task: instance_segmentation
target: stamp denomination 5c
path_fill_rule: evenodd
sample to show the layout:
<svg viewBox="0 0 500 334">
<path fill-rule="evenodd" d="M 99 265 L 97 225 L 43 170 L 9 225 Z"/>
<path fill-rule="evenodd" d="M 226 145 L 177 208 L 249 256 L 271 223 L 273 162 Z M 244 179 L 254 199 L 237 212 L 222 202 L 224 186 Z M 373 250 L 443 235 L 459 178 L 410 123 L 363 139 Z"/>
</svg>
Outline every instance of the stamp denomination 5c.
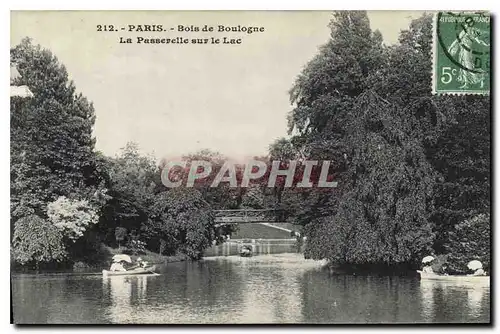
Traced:
<svg viewBox="0 0 500 334">
<path fill-rule="evenodd" d="M 436 94 L 489 94 L 490 88 L 490 14 L 486 12 L 440 12 L 436 14 L 434 25 L 433 91 Z"/>
</svg>

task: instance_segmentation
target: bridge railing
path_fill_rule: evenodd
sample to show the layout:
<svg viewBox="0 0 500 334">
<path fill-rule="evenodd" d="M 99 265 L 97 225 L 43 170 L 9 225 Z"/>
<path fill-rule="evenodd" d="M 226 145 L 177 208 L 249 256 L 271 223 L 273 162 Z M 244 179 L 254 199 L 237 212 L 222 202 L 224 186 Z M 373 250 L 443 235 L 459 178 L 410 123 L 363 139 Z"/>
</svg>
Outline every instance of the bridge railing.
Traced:
<svg viewBox="0 0 500 334">
<path fill-rule="evenodd" d="M 237 223 L 256 222 L 274 222 L 279 221 L 283 210 L 266 209 L 268 210 L 250 209 L 240 209 L 238 210 L 214 210 L 215 218 L 215 222 Z"/>
</svg>

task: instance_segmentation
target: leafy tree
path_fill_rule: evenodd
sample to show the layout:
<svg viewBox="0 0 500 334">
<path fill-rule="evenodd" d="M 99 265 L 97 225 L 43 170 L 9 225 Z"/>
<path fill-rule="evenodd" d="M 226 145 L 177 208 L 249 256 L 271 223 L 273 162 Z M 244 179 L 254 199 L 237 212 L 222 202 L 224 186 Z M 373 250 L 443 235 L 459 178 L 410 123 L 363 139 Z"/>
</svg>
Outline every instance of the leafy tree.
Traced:
<svg viewBox="0 0 500 334">
<path fill-rule="evenodd" d="M 126 229 L 122 227 L 117 227 L 115 230 L 115 238 L 118 244 L 119 249 L 120 247 L 120 243 L 124 241 L 127 236 L 127 229 Z"/>
<path fill-rule="evenodd" d="M 62 261 L 66 258 L 66 251 L 64 245 L 62 233 L 58 228 L 35 215 L 32 215 L 19 219 L 15 224 L 13 239 L 12 244 L 13 245 L 12 254 L 14 258 L 18 263 L 23 264 L 35 263 L 38 269 L 39 264 L 43 262 Z"/>
<path fill-rule="evenodd" d="M 398 110 L 382 101 L 374 93 L 367 93 L 359 97 L 358 103 L 352 112 L 353 119 L 348 138 L 351 146 L 349 163 L 343 179 L 344 183 L 336 214 L 322 220 L 319 232 L 323 238 L 329 235 L 332 239 L 327 248 L 320 250 L 337 263 L 357 263 L 361 264 L 378 263 L 391 264 L 409 262 L 430 248 L 433 236 L 431 223 L 429 221 L 429 202 L 432 198 L 433 180 L 433 172 L 426 160 L 421 144 L 404 122 L 404 117 L 398 116 Z"/>
<path fill-rule="evenodd" d="M 93 105 L 83 96 L 77 92 L 73 83 L 69 81 L 66 69 L 49 50 L 43 49 L 38 45 L 32 45 L 30 38 L 26 38 L 11 50 L 11 62 L 15 62 L 21 76 L 14 81 L 14 85 L 27 85 L 34 94 L 34 98 L 26 99 L 12 98 L 11 104 L 11 214 L 13 222 L 26 215 L 35 214 L 45 218 L 47 204 L 62 196 L 90 199 L 95 190 L 101 187 L 102 179 L 96 168 L 96 156 L 94 150 L 95 141 L 91 134 L 95 119 Z"/>
<path fill-rule="evenodd" d="M 449 243 L 448 233 L 454 230 L 457 223 L 490 211 L 491 203 L 491 147 L 490 136 L 491 132 L 490 113 L 490 102 L 488 98 L 482 97 L 468 97 L 456 104 L 456 122 L 449 127 L 434 145 L 428 148 L 429 159 L 440 175 L 439 181 L 436 186 L 436 207 L 432 218 L 436 225 L 437 238 L 435 248 L 437 252 L 443 252 Z M 485 220 L 488 225 L 490 222 Z"/>
<path fill-rule="evenodd" d="M 264 195 L 262 189 L 262 188 L 257 185 L 250 185 L 245 191 L 242 197 L 241 207 L 243 208 L 262 209 L 264 204 Z"/>
<path fill-rule="evenodd" d="M 121 151 L 117 157 L 108 159 L 104 168 L 107 172 L 109 176 L 109 183 L 110 189 L 108 193 L 111 198 L 103 210 L 103 217 L 102 228 L 108 243 L 113 243 L 115 240 L 115 231 L 116 227 L 123 227 L 130 231 L 140 229 L 142 224 L 146 222 L 148 218 L 150 207 L 153 203 L 155 194 L 158 190 L 158 186 L 161 182 L 158 168 L 155 162 L 154 157 L 141 155 L 138 145 L 130 141 Z"/>
<path fill-rule="evenodd" d="M 224 164 L 229 159 L 218 152 L 216 152 L 206 149 L 205 149 L 198 152 L 184 156 L 183 159 L 187 162 L 189 167 L 191 162 L 197 160 L 211 162 L 212 170 L 209 176 L 195 181 L 194 187 L 201 193 L 203 197 L 210 205 L 214 209 L 233 209 L 238 208 L 241 203 L 241 197 L 243 193 L 242 189 L 238 188 L 233 188 L 226 182 L 221 183 L 216 187 L 211 187 L 212 184 L 216 176 Z M 236 165 L 236 176 L 238 180 L 241 180 L 242 170 L 242 166 Z"/>
<path fill-rule="evenodd" d="M 306 209 L 298 210 L 297 216 L 306 226 L 305 232 L 308 237 L 306 255 L 315 258 L 328 258 L 339 263 L 370 264 L 382 263 L 391 264 L 411 262 L 430 249 L 434 236 L 430 219 L 435 173 L 426 159 L 425 144 L 436 140 L 442 125 L 441 120 L 448 110 L 446 101 L 437 106 L 430 94 L 430 78 L 419 73 L 430 67 L 427 29 L 427 17 L 413 25 L 408 33 L 403 33 L 402 44 L 396 47 L 383 47 L 380 33 L 371 31 L 366 12 L 342 12 L 334 14 L 331 38 L 300 76 L 291 92 L 292 101 L 297 105 L 289 116 L 290 128 L 297 132 L 291 141 L 304 150 L 308 159 L 330 160 L 340 187 L 329 190 L 313 190 L 303 195 Z"/>
<path fill-rule="evenodd" d="M 133 238 L 135 239 L 129 239 L 129 241 L 127 243 L 127 251 L 133 255 L 144 254 L 146 250 L 146 243 L 140 240 Z"/>
<path fill-rule="evenodd" d="M 412 22 L 408 30 L 402 32 L 400 39 L 401 45 L 391 55 L 391 80 L 394 84 L 386 89 L 388 99 L 396 100 L 399 104 L 408 106 L 406 110 L 414 115 L 420 129 L 416 135 L 422 140 L 427 158 L 439 175 L 434 187 L 434 209 L 430 218 L 433 224 L 436 237 L 433 247 L 436 253 L 444 253 L 449 244 L 449 233 L 453 231 L 457 223 L 489 211 L 490 205 L 491 162 L 490 157 L 491 144 L 490 140 L 491 128 L 490 114 L 491 110 L 490 98 L 486 96 L 430 96 L 431 78 L 424 70 L 431 67 L 432 29 L 432 15 L 425 15 Z M 414 69 L 408 72 L 408 68 Z"/>
<path fill-rule="evenodd" d="M 269 160 L 274 161 L 274 160 L 281 161 L 287 161 L 292 160 L 297 157 L 297 153 L 291 142 L 285 138 L 279 138 L 272 143 L 269 147 Z"/>
<path fill-rule="evenodd" d="M 368 87 L 367 76 L 380 68 L 383 52 L 381 35 L 377 32 L 372 34 L 366 12 L 343 11 L 334 13 L 330 24 L 331 34 L 330 40 L 320 48 L 319 53 L 309 62 L 296 81 L 290 92 L 291 101 L 296 106 L 288 116 L 289 126 L 289 131 L 296 133 L 292 139 L 294 146 L 306 155 L 324 159 L 337 157 L 341 159 L 344 152 L 342 137 L 345 130 L 346 118 L 354 103 L 354 99 Z"/>
<path fill-rule="evenodd" d="M 402 31 L 399 45 L 387 47 L 381 45 L 381 36 L 378 32 L 371 33 L 366 15 L 360 12 L 344 12 L 333 15 L 331 39 L 307 66 L 297 80 L 290 94 L 295 106 L 289 116 L 290 130 L 294 132 L 291 142 L 297 151 L 309 159 L 329 159 L 340 187 L 330 190 L 311 189 L 298 196 L 295 189 L 281 195 L 293 205 L 288 207 L 298 221 L 305 225 L 305 232 L 308 237 L 306 256 L 317 258 L 328 258 L 339 263 L 368 264 L 384 263 L 388 265 L 413 262 L 433 247 L 442 253 L 455 222 L 489 210 L 489 107 L 489 99 L 484 97 L 432 96 L 431 91 L 431 77 L 427 70 L 431 68 L 432 16 L 425 15 L 411 23 L 409 29 Z M 303 203 L 302 208 L 292 203 Z"/>
<path fill-rule="evenodd" d="M 61 231 L 63 235 L 74 242 L 76 240 L 83 236 L 90 225 L 98 223 L 98 217 L 96 209 L 86 200 L 71 200 L 62 195 L 55 201 L 48 204 L 47 213 L 49 221 Z"/>
<path fill-rule="evenodd" d="M 93 215 L 98 214 L 107 197 L 105 193 L 106 180 L 100 169 L 102 157 L 94 151 L 95 140 L 91 134 L 95 119 L 93 105 L 81 94 L 77 92 L 73 82 L 69 81 L 66 69 L 50 51 L 32 43 L 29 38 L 25 38 L 20 44 L 11 49 L 11 62 L 15 63 L 21 75 L 13 81 L 13 85 L 27 85 L 34 94 L 31 99 L 11 98 L 11 231 L 15 232 L 16 223 L 22 218 L 36 216 L 43 220 L 50 234 L 60 236 L 50 231 L 58 228 L 48 222 L 47 206 L 63 196 L 70 201 L 85 201 L 89 207 L 93 207 Z M 24 251 L 15 247 L 21 247 L 32 240 L 19 240 L 28 235 L 17 233 L 16 242 L 12 243 L 14 253 L 20 254 Z M 61 258 L 62 251 L 53 246 L 53 256 L 35 256 L 37 261 L 43 262 Z M 74 239 L 83 231 L 76 231 L 85 224 L 80 225 L 81 221 L 75 216 L 75 234 L 70 234 Z M 67 250 L 72 257 L 80 247 L 73 243 Z M 17 258 L 25 264 L 26 258 Z M 65 220 L 61 215 L 55 220 Z"/>
<path fill-rule="evenodd" d="M 203 198 L 199 191 L 193 188 L 175 188 L 168 191 L 157 194 L 155 198 L 155 203 L 152 209 L 151 217 L 143 227 L 143 235 L 150 241 L 158 240 L 159 246 L 161 238 L 167 243 L 166 250 L 169 254 L 178 251 L 183 253 L 194 259 L 198 259 L 203 255 L 203 251 L 211 245 L 211 241 L 215 239 L 215 229 L 214 218 L 210 206 Z"/>
</svg>

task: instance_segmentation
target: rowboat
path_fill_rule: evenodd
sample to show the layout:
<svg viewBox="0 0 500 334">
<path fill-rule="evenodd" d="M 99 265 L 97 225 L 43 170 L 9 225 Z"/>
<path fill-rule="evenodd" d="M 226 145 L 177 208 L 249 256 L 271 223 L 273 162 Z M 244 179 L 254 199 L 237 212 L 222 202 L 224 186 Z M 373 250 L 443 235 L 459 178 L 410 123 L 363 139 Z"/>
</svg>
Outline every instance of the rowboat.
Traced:
<svg viewBox="0 0 500 334">
<path fill-rule="evenodd" d="M 151 267 L 142 268 L 138 268 L 130 270 L 124 271 L 114 271 L 102 270 L 103 277 L 104 276 L 118 276 L 139 275 L 144 275 L 151 274 L 160 275 L 154 272 L 155 266 L 149 266 Z"/>
<path fill-rule="evenodd" d="M 465 283 L 472 283 L 489 284 L 490 276 L 486 276 L 452 275 L 440 275 L 432 273 L 425 273 L 421 271 L 417 271 L 420 275 L 421 280 L 427 280 L 448 282 Z"/>
</svg>

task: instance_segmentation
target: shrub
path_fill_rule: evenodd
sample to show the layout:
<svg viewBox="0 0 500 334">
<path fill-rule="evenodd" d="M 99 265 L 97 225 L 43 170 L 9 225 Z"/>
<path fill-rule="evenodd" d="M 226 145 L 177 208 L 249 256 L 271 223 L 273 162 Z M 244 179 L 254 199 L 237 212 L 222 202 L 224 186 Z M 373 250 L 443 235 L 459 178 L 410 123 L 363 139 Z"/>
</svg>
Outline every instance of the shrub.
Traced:
<svg viewBox="0 0 500 334">
<path fill-rule="evenodd" d="M 96 224 L 99 218 L 95 209 L 87 200 L 71 200 L 61 195 L 57 200 L 48 204 L 47 209 L 47 214 L 51 222 L 59 229 L 63 232 L 64 236 L 74 241 L 80 238 L 91 224 Z"/>
<path fill-rule="evenodd" d="M 120 247 L 120 243 L 124 241 L 127 236 L 127 229 L 122 227 L 117 227 L 115 230 L 115 238 L 118 244 L 118 247 Z"/>
<path fill-rule="evenodd" d="M 140 254 L 144 254 L 146 251 L 146 243 L 142 241 L 135 239 L 131 239 L 127 244 L 127 248 L 128 252 L 134 255 Z"/>
<path fill-rule="evenodd" d="M 40 262 L 60 262 L 64 260 L 67 254 L 63 242 L 63 236 L 59 229 L 35 215 L 32 215 L 19 219 L 15 224 L 12 246 L 12 254 L 16 262 L 24 265 L 33 262 L 38 266 Z"/>
</svg>

